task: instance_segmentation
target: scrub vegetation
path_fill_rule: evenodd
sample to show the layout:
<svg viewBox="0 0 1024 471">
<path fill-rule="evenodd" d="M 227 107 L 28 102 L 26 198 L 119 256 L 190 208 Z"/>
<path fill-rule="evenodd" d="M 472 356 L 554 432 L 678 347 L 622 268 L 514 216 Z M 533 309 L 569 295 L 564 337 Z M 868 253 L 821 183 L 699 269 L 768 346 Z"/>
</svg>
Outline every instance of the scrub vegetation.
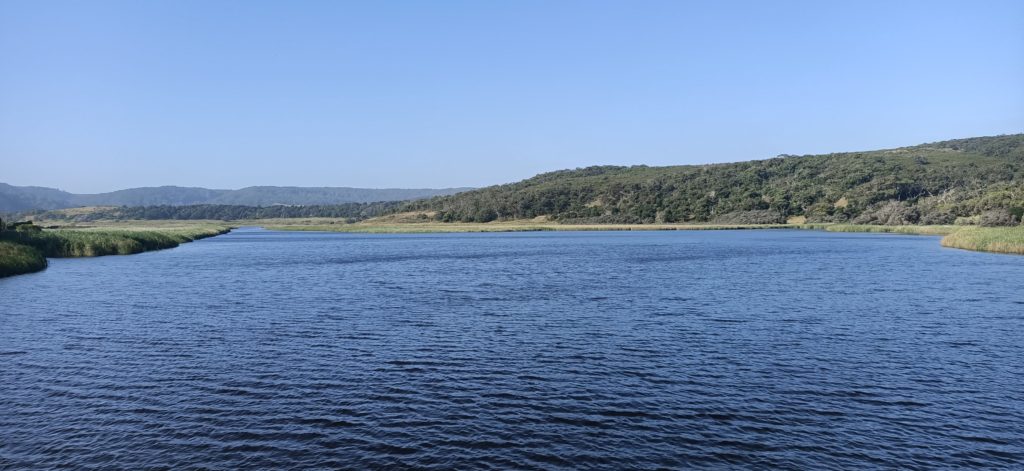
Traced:
<svg viewBox="0 0 1024 471">
<path fill-rule="evenodd" d="M 541 215 L 562 223 L 590 224 L 594 223 L 633 224 L 678 223 L 775 224 L 800 216 L 810 223 L 841 223 L 891 225 L 940 225 L 989 221 L 993 225 L 1019 224 L 1024 211 L 1024 134 L 954 140 L 903 148 L 865 152 L 799 156 L 787 155 L 765 160 L 722 164 L 664 167 L 631 166 L 600 166 L 546 173 L 519 182 L 407 203 L 400 211 L 430 212 L 435 220 L 446 222 L 479 222 L 531 219 Z"/>
</svg>

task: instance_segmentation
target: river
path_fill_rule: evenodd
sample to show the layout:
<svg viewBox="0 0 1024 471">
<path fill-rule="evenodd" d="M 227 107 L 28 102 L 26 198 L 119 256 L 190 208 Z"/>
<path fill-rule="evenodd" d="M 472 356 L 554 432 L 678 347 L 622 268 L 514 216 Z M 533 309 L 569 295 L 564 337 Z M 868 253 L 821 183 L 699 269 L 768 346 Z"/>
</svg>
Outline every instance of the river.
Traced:
<svg viewBox="0 0 1024 471">
<path fill-rule="evenodd" d="M 928 469 L 940 467 L 1015 467 L 1024 460 L 1024 258 L 941 248 L 935 237 L 783 230 L 372 235 L 241 230 L 168 250 L 129 256 L 52 260 L 47 271 L 0 280 L 0 468 L 190 469 L 432 468 L 439 469 L 676 468 Z"/>
</svg>

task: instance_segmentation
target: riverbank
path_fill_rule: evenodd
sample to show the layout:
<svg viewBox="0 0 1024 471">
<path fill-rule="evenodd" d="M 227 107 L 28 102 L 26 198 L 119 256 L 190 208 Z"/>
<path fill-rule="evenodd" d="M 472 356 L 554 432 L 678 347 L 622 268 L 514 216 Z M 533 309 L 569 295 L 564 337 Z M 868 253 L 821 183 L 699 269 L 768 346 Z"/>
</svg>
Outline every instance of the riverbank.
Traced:
<svg viewBox="0 0 1024 471">
<path fill-rule="evenodd" d="M 104 227 L 66 228 L 23 231 L 7 231 L 0 233 L 0 277 L 35 272 L 47 268 L 46 258 L 89 257 L 112 255 L 127 255 L 176 247 L 181 244 L 230 232 L 230 228 L 226 226 L 196 226 L 166 225 L 162 227 L 155 225 L 136 226 L 121 224 Z"/>
<path fill-rule="evenodd" d="M 56 229 L 46 229 L 44 233 L 69 233 L 56 242 L 47 256 L 89 256 L 134 253 L 173 247 L 181 243 L 225 232 L 230 228 L 244 225 L 259 226 L 274 230 L 294 230 L 369 233 L 515 232 L 524 231 L 560 230 L 716 230 L 791 229 L 822 230 L 834 232 L 870 232 L 933 235 L 941 235 L 941 246 L 951 248 L 987 252 L 1024 255 L 1024 226 L 1010 227 L 989 227 L 950 225 L 874 225 L 807 223 L 803 224 L 564 224 L 540 219 L 511 221 L 477 222 L 448 222 L 399 220 L 380 218 L 351 223 L 335 218 L 295 218 L 291 219 L 264 219 L 229 221 L 177 221 L 157 220 L 135 221 L 104 221 L 92 222 L 87 225 L 66 225 Z M 40 221 L 45 224 L 58 221 Z M 0 264 L 6 263 L 4 256 Z"/>
<path fill-rule="evenodd" d="M 268 224 L 262 226 L 271 230 L 370 233 L 460 233 L 483 232 L 524 232 L 547 231 L 650 231 L 673 230 L 736 230 L 759 229 L 778 229 L 793 228 L 793 225 L 712 225 L 648 224 L 639 225 L 613 224 L 564 224 L 541 222 L 443 223 L 396 223 L 380 224 L 372 223 L 332 224 Z"/>
</svg>

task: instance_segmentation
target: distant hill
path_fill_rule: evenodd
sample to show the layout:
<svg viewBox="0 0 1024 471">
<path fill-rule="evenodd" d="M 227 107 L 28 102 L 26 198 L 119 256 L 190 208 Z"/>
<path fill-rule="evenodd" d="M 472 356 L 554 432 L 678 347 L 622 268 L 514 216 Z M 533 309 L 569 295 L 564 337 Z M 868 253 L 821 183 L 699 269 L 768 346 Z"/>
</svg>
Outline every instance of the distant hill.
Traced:
<svg viewBox="0 0 1024 471">
<path fill-rule="evenodd" d="M 170 186 L 135 188 L 99 194 L 74 194 L 52 188 L 38 187 L 21 187 L 0 183 L 0 212 L 14 212 L 44 209 L 59 209 L 86 206 L 140 206 L 217 204 L 248 206 L 293 205 L 331 205 L 349 203 L 367 203 L 371 202 L 409 200 L 458 193 L 469 188 L 425 189 L 373 189 L 338 187 L 279 187 L 267 186 L 249 187 L 237 190 L 223 190 Z"/>
<path fill-rule="evenodd" d="M 550 172 L 526 180 L 408 203 L 399 210 L 429 212 L 442 221 L 485 222 L 498 219 L 530 219 L 542 216 L 563 222 L 610 223 L 700 222 L 747 223 L 775 223 L 806 218 L 810 222 L 843 222 L 889 224 L 945 224 L 993 210 L 1011 213 L 1019 221 L 1024 209 L 1024 134 L 960 139 L 887 150 L 784 157 L 736 163 L 659 167 L 637 166 L 602 166 Z"/>
<path fill-rule="evenodd" d="M 222 193 L 204 203 L 212 204 L 257 206 L 284 205 L 332 205 L 351 202 L 362 203 L 410 200 L 452 194 L 471 189 L 465 188 L 431 189 L 369 189 L 338 187 L 289 187 L 255 186 Z"/>
</svg>

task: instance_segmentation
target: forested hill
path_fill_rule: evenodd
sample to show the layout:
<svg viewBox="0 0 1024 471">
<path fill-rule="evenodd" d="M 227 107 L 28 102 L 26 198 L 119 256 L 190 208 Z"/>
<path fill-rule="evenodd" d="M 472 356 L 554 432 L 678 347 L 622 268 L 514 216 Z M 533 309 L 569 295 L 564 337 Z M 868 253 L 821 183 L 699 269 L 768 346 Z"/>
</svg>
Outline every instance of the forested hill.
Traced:
<svg viewBox="0 0 1024 471">
<path fill-rule="evenodd" d="M 346 203 L 360 203 L 407 200 L 457 193 L 468 188 L 426 189 L 374 189 L 339 187 L 277 187 L 269 186 L 249 187 L 236 190 L 221 190 L 170 186 L 135 188 L 99 194 L 74 194 L 51 188 L 39 187 L 21 187 L 0 183 L 0 212 L 13 212 L 44 209 L 56 209 L 86 206 L 149 206 L 170 205 L 174 206 L 203 204 L 220 205 L 266 206 L 275 205 L 334 205 Z"/>
<path fill-rule="evenodd" d="M 775 223 L 803 216 L 810 222 L 840 222 L 895 224 L 941 224 L 954 222 L 957 217 L 973 217 L 991 209 L 1015 214 L 1018 221 L 1024 209 L 1024 134 L 968 138 L 887 150 L 800 156 L 781 156 L 765 160 L 734 163 L 662 167 L 632 166 L 601 166 L 545 173 L 523 181 L 408 203 L 402 211 L 433 211 L 437 220 L 483 222 L 498 219 L 529 219 L 544 215 L 562 222 L 612 223 L 690 222 Z"/>
</svg>

